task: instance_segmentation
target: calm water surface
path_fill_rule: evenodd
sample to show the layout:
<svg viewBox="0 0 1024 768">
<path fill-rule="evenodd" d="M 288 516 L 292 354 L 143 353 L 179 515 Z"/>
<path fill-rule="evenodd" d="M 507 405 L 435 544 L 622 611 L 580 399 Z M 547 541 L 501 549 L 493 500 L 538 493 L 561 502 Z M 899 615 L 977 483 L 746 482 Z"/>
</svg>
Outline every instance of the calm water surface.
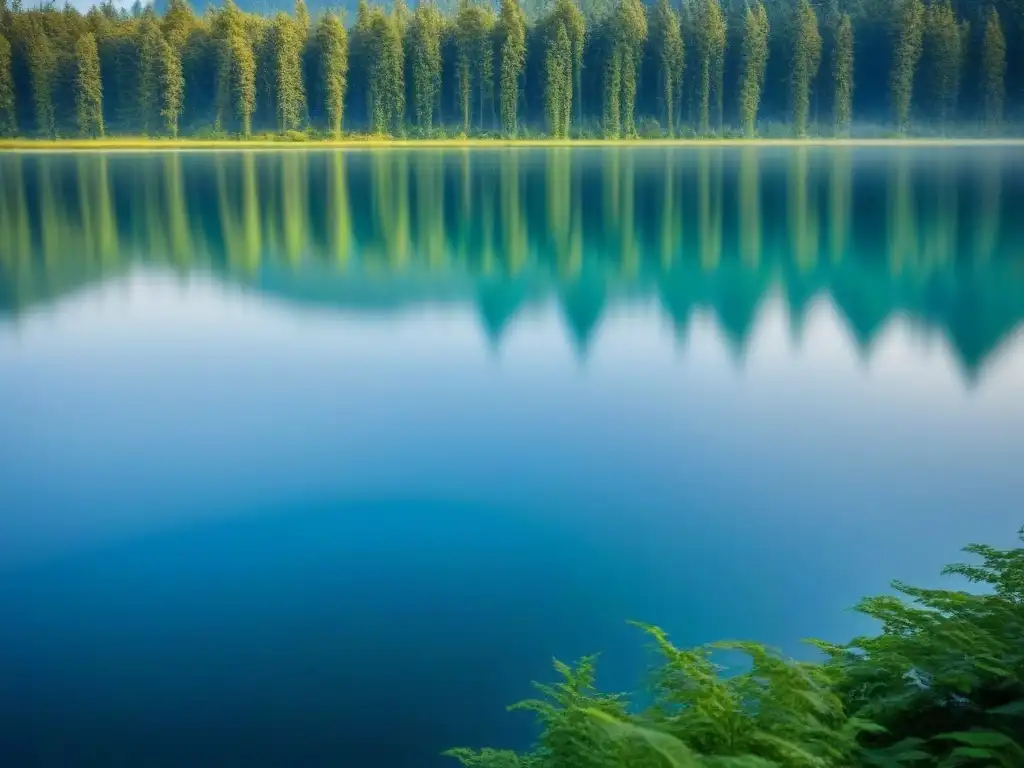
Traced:
<svg viewBox="0 0 1024 768">
<path fill-rule="evenodd" d="M 1008 544 L 1024 516 L 1024 156 L 1017 150 L 634 150 L 0 155 L 0 763 L 14 765 L 260 765 L 435 766 L 449 745 L 521 746 L 532 734 L 528 717 L 503 711 L 549 673 L 550 660 L 602 650 L 601 682 L 609 689 L 635 687 L 647 659 L 628 618 L 662 624 L 681 644 L 736 637 L 763 640 L 797 654 L 806 635 L 841 640 L 866 627 L 848 608 L 895 577 L 928 585 L 968 540 Z"/>
</svg>

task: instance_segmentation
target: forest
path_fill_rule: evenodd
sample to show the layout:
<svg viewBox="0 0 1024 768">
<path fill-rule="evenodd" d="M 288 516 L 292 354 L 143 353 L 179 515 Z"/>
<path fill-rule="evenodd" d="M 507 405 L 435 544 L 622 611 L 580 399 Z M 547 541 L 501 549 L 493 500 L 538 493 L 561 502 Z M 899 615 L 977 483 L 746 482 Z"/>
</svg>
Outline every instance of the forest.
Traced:
<svg viewBox="0 0 1024 768">
<path fill-rule="evenodd" d="M 894 594 L 866 598 L 856 610 L 876 620 L 881 629 L 878 635 L 853 638 L 846 646 L 815 641 L 824 662 L 795 662 L 757 643 L 725 642 L 697 648 L 680 648 L 657 626 L 637 625 L 659 659 L 651 673 L 650 705 L 637 715 L 625 695 L 600 693 L 595 687 L 595 656 L 587 657 L 570 666 L 556 660 L 557 684 L 535 684 L 540 697 L 510 707 L 534 714 L 540 725 L 539 742 L 530 753 L 456 748 L 447 753 L 468 768 L 847 768 L 854 766 L 1024 766 L 1024 546 L 1003 551 L 983 544 L 965 547 L 981 562 L 951 565 L 943 571 L 984 587 L 981 594 L 951 589 L 921 589 L 894 581 Z M 724 651 L 748 658 L 745 667 L 725 676 L 716 661 Z"/>
<path fill-rule="evenodd" d="M 268 16 L 247 12 L 230 0 L 197 13 L 183 0 L 171 0 L 160 13 L 137 2 L 129 11 L 107 2 L 83 14 L 70 5 L 24 8 L 20 0 L 0 0 L 0 136 L 69 137 L 131 136 L 219 138 L 264 136 L 297 141 L 357 134 L 415 138 L 478 137 L 629 138 L 943 135 L 996 136 L 1011 134 L 1024 105 L 1024 0 L 654 0 L 552 0 L 542 7 L 538 2 L 461 0 L 454 7 L 423 1 L 414 8 L 396 0 L 387 8 L 360 0 L 352 20 L 345 9 L 318 8 L 315 15 L 299 0 L 291 11 Z"/>
</svg>

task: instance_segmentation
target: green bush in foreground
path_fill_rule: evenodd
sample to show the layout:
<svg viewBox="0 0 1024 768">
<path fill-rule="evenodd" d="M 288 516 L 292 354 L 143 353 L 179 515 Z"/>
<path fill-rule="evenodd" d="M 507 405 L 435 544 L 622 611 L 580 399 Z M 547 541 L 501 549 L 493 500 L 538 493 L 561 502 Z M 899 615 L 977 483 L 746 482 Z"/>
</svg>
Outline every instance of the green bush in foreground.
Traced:
<svg viewBox="0 0 1024 768">
<path fill-rule="evenodd" d="M 980 564 L 948 566 L 944 571 L 987 586 L 982 595 L 956 590 L 925 590 L 893 582 L 897 594 L 867 598 L 856 609 L 882 624 L 879 634 L 838 645 L 812 641 L 827 656 L 822 663 L 793 661 L 757 643 L 731 642 L 680 650 L 657 626 L 636 625 L 652 639 L 661 659 L 654 672 L 653 703 L 643 712 L 630 713 L 624 694 L 601 694 L 594 685 L 596 656 L 585 657 L 574 666 L 554 661 L 561 680 L 553 685 L 534 684 L 543 698 L 516 703 L 511 709 L 533 711 L 542 730 L 531 752 L 455 749 L 445 753 L 470 768 L 691 768 L 845 768 L 849 766 L 1024 766 L 1024 546 L 1004 551 L 973 544 L 964 550 L 981 558 Z M 712 658 L 719 651 L 741 652 L 749 660 L 744 672 L 726 676 Z"/>
</svg>

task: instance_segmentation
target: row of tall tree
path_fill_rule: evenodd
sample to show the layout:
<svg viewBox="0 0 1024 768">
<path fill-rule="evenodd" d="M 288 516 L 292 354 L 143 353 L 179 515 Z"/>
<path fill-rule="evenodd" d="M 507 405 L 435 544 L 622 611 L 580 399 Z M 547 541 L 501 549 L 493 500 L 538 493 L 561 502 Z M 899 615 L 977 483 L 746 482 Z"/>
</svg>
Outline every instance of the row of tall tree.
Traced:
<svg viewBox="0 0 1024 768">
<path fill-rule="evenodd" d="M 587 14 L 575 0 L 553 0 L 544 11 L 529 19 L 517 0 L 501 0 L 499 9 L 478 0 L 462 0 L 450 14 L 428 1 L 411 10 L 400 0 L 386 8 L 361 0 L 351 27 L 330 11 L 312 20 L 303 0 L 297 0 L 293 12 L 270 17 L 243 12 L 232 0 L 197 16 L 184 0 L 171 0 L 162 16 L 150 8 L 126 12 L 107 2 L 83 15 L 70 6 L 27 10 L 0 0 L 0 133 L 36 135 L 126 133 L 167 134 L 213 130 L 250 136 L 254 131 L 286 132 L 314 128 L 338 135 L 346 128 L 385 134 L 430 135 L 440 130 L 511 135 L 542 130 L 553 136 L 587 135 L 622 136 L 723 132 L 735 124 L 750 136 L 784 122 L 787 133 L 847 133 L 854 122 L 887 122 L 904 132 L 913 120 L 946 128 L 962 118 L 996 131 L 1004 121 L 1009 53 L 1003 18 L 996 6 L 977 3 L 958 10 L 952 0 L 684 0 L 679 8 L 667 1 L 622 0 Z M 1008 27 L 1017 39 L 1022 20 L 1013 15 Z M 1011 95 L 1021 88 L 1011 75 Z"/>
</svg>

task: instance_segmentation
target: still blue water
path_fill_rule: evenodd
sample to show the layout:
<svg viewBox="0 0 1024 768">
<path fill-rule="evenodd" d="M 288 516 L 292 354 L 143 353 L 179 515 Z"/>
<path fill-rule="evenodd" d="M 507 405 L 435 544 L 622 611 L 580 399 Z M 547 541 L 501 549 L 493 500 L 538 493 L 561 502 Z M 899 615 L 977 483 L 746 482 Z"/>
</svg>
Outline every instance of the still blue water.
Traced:
<svg viewBox="0 0 1024 768">
<path fill-rule="evenodd" d="M 660 624 L 681 644 L 750 637 L 802 654 L 801 637 L 842 640 L 871 627 L 848 609 L 863 595 L 884 591 L 892 578 L 930 586 L 968 541 L 1009 544 L 1024 518 L 1024 158 L 1018 150 L 579 150 L 0 156 L 0 763 L 7 765 L 268 765 L 434 766 L 451 745 L 523 747 L 533 732 L 528 716 L 503 710 L 550 674 L 550 660 L 602 651 L 598 680 L 606 690 L 639 688 L 648 656 L 630 618 Z"/>
</svg>

